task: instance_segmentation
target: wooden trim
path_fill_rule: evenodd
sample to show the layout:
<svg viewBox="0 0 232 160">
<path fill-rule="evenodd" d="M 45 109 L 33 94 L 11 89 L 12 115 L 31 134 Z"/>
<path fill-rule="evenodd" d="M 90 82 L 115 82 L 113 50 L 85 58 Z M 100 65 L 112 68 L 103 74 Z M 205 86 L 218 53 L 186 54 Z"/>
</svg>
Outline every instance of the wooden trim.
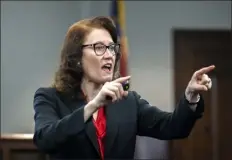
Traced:
<svg viewBox="0 0 232 160">
<path fill-rule="evenodd" d="M 2 134 L 1 136 L 1 140 L 32 140 L 33 139 L 33 135 L 35 134 Z"/>
</svg>

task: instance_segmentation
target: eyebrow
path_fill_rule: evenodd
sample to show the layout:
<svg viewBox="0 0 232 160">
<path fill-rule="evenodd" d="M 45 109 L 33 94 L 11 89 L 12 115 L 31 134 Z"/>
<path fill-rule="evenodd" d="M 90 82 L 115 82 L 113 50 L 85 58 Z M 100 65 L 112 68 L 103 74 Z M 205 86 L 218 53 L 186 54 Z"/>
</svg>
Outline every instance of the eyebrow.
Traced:
<svg viewBox="0 0 232 160">
<path fill-rule="evenodd" d="M 102 41 L 97 41 L 92 44 L 101 43 L 106 44 Z M 113 42 L 109 42 L 108 46 L 109 45 L 111 45 L 115 43 Z"/>
</svg>

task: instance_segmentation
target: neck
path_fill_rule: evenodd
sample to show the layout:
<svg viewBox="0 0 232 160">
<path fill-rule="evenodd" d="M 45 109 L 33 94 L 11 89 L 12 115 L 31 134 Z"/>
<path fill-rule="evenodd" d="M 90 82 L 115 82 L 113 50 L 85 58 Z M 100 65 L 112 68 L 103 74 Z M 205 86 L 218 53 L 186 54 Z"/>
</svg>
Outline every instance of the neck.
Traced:
<svg viewBox="0 0 232 160">
<path fill-rule="evenodd" d="M 83 92 L 87 98 L 88 101 L 92 100 L 98 93 L 100 90 L 102 86 L 101 84 L 97 84 L 93 82 L 92 82 L 89 80 L 85 78 L 84 77 L 81 84 L 81 88 Z"/>
</svg>

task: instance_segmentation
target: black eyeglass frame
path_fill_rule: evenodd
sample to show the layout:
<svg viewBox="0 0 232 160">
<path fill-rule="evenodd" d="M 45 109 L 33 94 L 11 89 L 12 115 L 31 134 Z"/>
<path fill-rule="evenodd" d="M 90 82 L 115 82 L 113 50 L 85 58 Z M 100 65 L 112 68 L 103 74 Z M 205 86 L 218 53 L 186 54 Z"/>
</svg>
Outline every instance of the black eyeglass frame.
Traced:
<svg viewBox="0 0 232 160">
<path fill-rule="evenodd" d="M 110 48 L 110 47 L 114 45 L 114 53 L 113 53 L 110 51 L 113 55 L 121 54 L 120 53 L 120 46 L 121 48 L 120 43 L 113 43 L 109 45 L 108 46 L 101 42 L 96 42 L 98 43 L 88 44 L 82 45 L 82 49 L 86 47 L 92 47 L 93 48 L 95 53 L 97 56 L 101 56 L 104 55 L 107 49 L 110 50 Z M 99 55 L 96 51 L 96 45 L 100 45 L 99 44 L 103 45 L 105 48 L 105 50 L 100 54 Z M 118 46 L 119 47 L 118 51 L 116 51 L 116 47 Z"/>
</svg>

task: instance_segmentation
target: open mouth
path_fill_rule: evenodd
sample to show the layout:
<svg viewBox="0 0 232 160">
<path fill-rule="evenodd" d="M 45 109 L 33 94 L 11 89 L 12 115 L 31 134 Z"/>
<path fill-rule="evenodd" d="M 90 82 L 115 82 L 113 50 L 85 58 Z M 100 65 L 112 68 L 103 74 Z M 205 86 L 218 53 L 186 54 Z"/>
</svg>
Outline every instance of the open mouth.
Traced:
<svg viewBox="0 0 232 160">
<path fill-rule="evenodd" d="M 111 72 L 112 70 L 112 64 L 108 63 L 104 65 L 103 64 L 102 69 L 107 72 Z"/>
</svg>

